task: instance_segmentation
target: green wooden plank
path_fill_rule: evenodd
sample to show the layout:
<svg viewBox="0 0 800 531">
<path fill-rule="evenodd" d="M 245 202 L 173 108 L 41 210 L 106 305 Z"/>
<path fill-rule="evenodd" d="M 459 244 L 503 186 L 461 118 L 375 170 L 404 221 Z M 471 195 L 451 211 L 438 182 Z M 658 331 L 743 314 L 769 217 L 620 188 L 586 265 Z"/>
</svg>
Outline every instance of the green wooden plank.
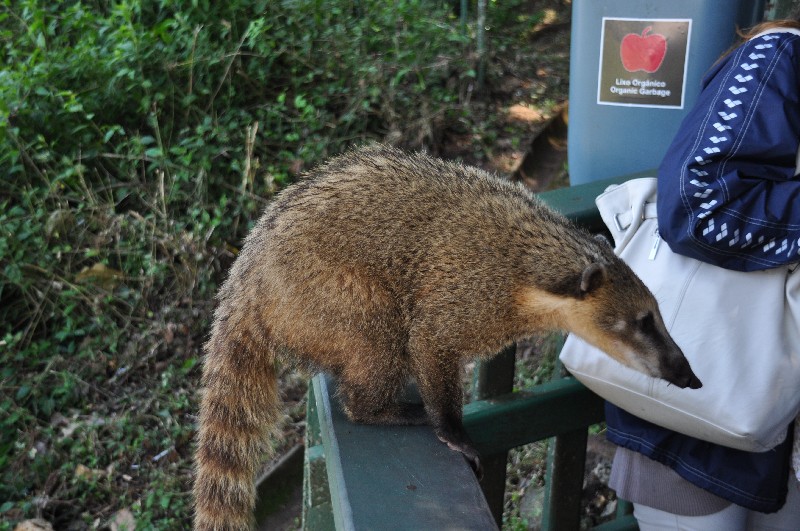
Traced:
<svg viewBox="0 0 800 531">
<path fill-rule="evenodd" d="M 639 529 L 638 523 L 633 515 L 629 515 L 622 518 L 618 518 L 609 522 L 594 527 L 592 531 L 638 531 Z"/>
<path fill-rule="evenodd" d="M 302 528 L 309 531 L 331 531 L 335 529 L 331 498 L 328 485 L 326 465 L 323 446 L 319 445 L 306 448 L 305 456 L 305 466 L 303 482 L 303 495 Z"/>
<path fill-rule="evenodd" d="M 331 531 L 335 528 L 330 491 L 328 483 L 325 457 L 319 423 L 319 418 L 313 385 L 309 385 L 307 396 L 307 402 L 304 463 L 303 486 L 302 529 L 309 531 Z"/>
<path fill-rule="evenodd" d="M 320 432 L 320 423 L 316 400 L 314 392 L 314 387 L 310 382 L 307 391 L 306 414 L 306 423 L 305 442 L 307 447 L 316 446 L 321 444 L 322 440 Z"/>
<path fill-rule="evenodd" d="M 310 508 L 304 516 L 303 525 L 302 529 L 309 531 L 331 531 L 336 530 L 332 514 L 329 507 L 326 509 L 322 507 L 316 507 L 314 508 Z"/>
<path fill-rule="evenodd" d="M 617 498 L 617 505 L 616 516 L 618 519 L 633 513 L 633 503 L 629 501 L 623 499 Z"/>
<path fill-rule="evenodd" d="M 437 439 L 430 426 L 375 426 L 352 423 L 345 417 L 335 397 L 335 382 L 321 374 L 312 380 L 319 414 L 335 523 L 338 530 L 379 529 L 383 530 L 440 529 L 490 530 L 498 528 L 474 474 L 460 454 L 451 450 Z"/>
<path fill-rule="evenodd" d="M 486 455 L 496 454 L 518 446 L 588 426 L 604 420 L 604 401 L 571 377 L 548 382 L 524 391 L 468 404 L 464 409 L 464 424 L 478 451 Z"/>
<path fill-rule="evenodd" d="M 634 174 L 615 177 L 570 187 L 562 188 L 538 194 L 537 197 L 553 208 L 591 232 L 601 232 L 605 229 L 594 201 L 597 196 L 604 192 L 609 185 L 622 183 L 631 179 L 656 175 L 654 170 Z"/>
<path fill-rule="evenodd" d="M 319 418 L 320 434 L 323 441 L 328 481 L 334 519 L 336 529 L 342 531 L 349 531 L 354 530 L 352 510 L 342 469 L 342 456 L 339 446 L 334 421 L 335 413 L 332 409 L 331 393 L 329 393 L 328 383 L 324 375 L 319 375 L 312 380 L 316 405 Z"/>
</svg>

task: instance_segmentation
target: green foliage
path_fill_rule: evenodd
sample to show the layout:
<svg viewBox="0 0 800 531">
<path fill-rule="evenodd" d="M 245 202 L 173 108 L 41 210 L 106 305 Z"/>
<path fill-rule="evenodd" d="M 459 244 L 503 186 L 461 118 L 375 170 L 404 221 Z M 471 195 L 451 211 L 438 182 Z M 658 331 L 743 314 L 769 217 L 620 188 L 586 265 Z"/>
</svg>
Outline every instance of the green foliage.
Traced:
<svg viewBox="0 0 800 531">
<path fill-rule="evenodd" d="M 473 76 L 467 53 L 469 41 L 441 2 L 430 0 L 239 0 L 231 2 L 157 0 L 142 2 L 0 0 L 0 411 L 0 529 L 17 520 L 43 514 L 58 528 L 106 525 L 114 510 L 129 507 L 141 528 L 180 528 L 190 513 L 189 479 L 200 344 L 208 325 L 217 284 L 237 251 L 236 247 L 267 199 L 303 169 L 351 145 L 400 131 L 415 144 L 425 140 L 431 116 L 458 110 L 460 95 Z"/>
<path fill-rule="evenodd" d="M 442 0 L 234 0 L 230 2 L 157 0 L 80 1 L 0 0 L 0 531 L 13 528 L 17 521 L 41 515 L 59 529 L 106 528 L 118 510 L 129 509 L 140 529 L 185 529 L 190 513 L 191 456 L 201 351 L 213 308 L 213 296 L 245 233 L 271 196 L 313 164 L 356 143 L 382 139 L 410 147 L 435 146 L 445 128 L 488 148 L 502 119 L 488 106 L 482 108 L 492 119 L 475 119 L 473 24 L 463 28 Z M 539 10 L 528 14 L 520 0 L 490 3 L 488 23 L 497 48 L 517 54 L 542 17 Z M 534 90 L 550 96 L 560 77 L 542 79 Z M 536 371 L 516 383 L 520 387 L 547 377 Z M 303 407 L 288 408 L 286 417 L 300 418 Z M 538 69 L 545 62 L 525 59 L 517 62 Z"/>
</svg>

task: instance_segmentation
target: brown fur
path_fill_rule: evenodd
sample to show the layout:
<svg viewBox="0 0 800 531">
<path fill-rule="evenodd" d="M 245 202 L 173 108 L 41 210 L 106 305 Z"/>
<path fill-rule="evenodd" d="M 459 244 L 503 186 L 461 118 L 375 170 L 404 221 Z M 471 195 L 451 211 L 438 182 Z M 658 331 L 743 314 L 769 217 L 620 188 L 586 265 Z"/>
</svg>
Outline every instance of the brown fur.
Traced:
<svg viewBox="0 0 800 531">
<path fill-rule="evenodd" d="M 345 410 L 355 422 L 416 424 L 429 419 L 440 439 L 465 455 L 478 470 L 479 459 L 461 425 L 460 368 L 466 359 L 491 357 L 505 345 L 538 332 L 565 328 L 606 349 L 611 355 L 631 365 L 630 352 L 647 361 L 642 368 L 684 386 L 691 384 L 691 371 L 664 328 L 653 296 L 609 248 L 540 203 L 520 186 L 493 177 L 477 169 L 378 146 L 354 151 L 328 162 L 276 197 L 250 234 L 220 293 L 211 337 L 206 347 L 195 486 L 197 530 L 248 529 L 254 501 L 254 473 L 265 452 L 280 409 L 274 364 L 284 358 L 337 375 Z M 411 376 L 415 377 L 425 404 L 425 412 L 397 402 L 400 391 Z M 647 345 L 632 340 L 631 327 L 648 315 L 654 318 L 657 330 Z"/>
</svg>

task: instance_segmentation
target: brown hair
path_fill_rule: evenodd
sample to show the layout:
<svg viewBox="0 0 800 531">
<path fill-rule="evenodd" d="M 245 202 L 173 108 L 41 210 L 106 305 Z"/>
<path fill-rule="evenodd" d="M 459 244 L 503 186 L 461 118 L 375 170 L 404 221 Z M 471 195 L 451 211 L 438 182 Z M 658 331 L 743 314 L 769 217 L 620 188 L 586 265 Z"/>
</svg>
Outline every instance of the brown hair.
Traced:
<svg viewBox="0 0 800 531">
<path fill-rule="evenodd" d="M 779 20 L 765 21 L 745 30 L 737 29 L 737 33 L 741 39 L 740 44 L 763 32 L 774 29 L 780 29 L 784 28 L 800 30 L 800 21 L 789 19 L 783 19 Z"/>
<path fill-rule="evenodd" d="M 777 20 L 766 21 L 758 24 L 747 29 L 743 29 L 737 28 L 737 34 L 740 39 L 729 48 L 715 61 L 715 65 L 724 59 L 737 48 L 742 44 L 759 34 L 774 29 L 796 29 L 800 30 L 800 20 L 796 19 L 781 19 Z"/>
</svg>

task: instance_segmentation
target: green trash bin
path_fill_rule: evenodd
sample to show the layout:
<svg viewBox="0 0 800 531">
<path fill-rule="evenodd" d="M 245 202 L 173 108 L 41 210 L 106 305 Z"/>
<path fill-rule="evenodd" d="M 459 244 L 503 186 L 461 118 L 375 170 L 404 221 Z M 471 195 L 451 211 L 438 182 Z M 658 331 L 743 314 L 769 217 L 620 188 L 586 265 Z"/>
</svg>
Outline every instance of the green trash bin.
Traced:
<svg viewBox="0 0 800 531">
<path fill-rule="evenodd" d="M 703 76 L 724 51 L 736 41 L 736 27 L 746 28 L 760 21 L 764 12 L 764 0 L 574 0 L 572 18 L 568 144 L 569 181 L 572 185 L 643 171 L 657 167 L 687 111 L 695 103 Z"/>
</svg>

